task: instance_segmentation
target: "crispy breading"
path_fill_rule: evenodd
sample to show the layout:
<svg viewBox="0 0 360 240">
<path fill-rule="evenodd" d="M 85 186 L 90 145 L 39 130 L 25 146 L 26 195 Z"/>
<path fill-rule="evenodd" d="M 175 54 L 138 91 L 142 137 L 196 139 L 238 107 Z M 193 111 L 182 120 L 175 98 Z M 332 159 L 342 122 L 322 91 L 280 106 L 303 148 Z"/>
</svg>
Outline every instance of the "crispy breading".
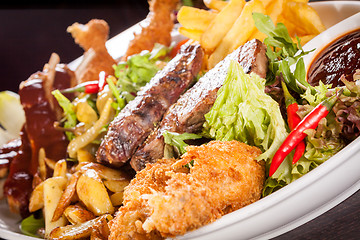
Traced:
<svg viewBox="0 0 360 240">
<path fill-rule="evenodd" d="M 108 74 L 113 74 L 114 72 L 113 65 L 117 63 L 110 55 L 107 50 L 105 44 L 108 38 L 109 31 L 109 27 L 107 23 L 103 20 L 93 19 L 85 25 L 76 23 L 68 27 L 67 31 L 71 33 L 76 43 L 80 45 L 85 51 L 82 62 L 79 65 L 75 71 L 76 76 L 79 82 L 83 82 L 97 80 L 99 79 L 99 72 L 104 71 Z"/>
<path fill-rule="evenodd" d="M 172 40 L 171 36 L 171 32 L 174 26 L 174 18 L 173 13 L 176 7 L 180 0 L 150 0 L 149 3 L 149 8 L 150 12 L 146 18 L 147 26 L 143 27 L 139 34 L 134 34 L 134 39 L 130 43 L 126 53 L 123 58 L 124 59 L 131 55 L 139 53 L 144 50 L 148 50 L 151 51 L 155 43 L 159 43 L 164 45 L 169 46 Z"/>
<path fill-rule="evenodd" d="M 265 171 L 264 162 L 259 162 L 254 159 L 262 153 L 259 149 L 236 141 L 221 142 L 216 140 L 205 145 L 187 147 L 187 151 L 180 160 L 168 159 L 163 159 L 153 164 L 148 164 L 145 169 L 139 172 L 124 191 L 124 204 L 118 211 L 114 220 L 110 223 L 111 229 L 110 239 L 160 239 L 180 235 L 214 221 L 223 215 L 236 210 L 258 200 L 261 195 L 265 177 Z M 193 161 L 193 165 L 189 170 L 185 165 Z"/>
</svg>

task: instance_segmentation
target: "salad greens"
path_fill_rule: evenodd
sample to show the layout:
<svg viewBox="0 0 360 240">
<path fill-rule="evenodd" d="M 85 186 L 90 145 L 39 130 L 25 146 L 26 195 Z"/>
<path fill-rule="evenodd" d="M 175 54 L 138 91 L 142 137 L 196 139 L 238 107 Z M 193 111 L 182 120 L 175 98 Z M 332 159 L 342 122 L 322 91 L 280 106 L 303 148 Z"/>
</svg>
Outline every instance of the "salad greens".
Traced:
<svg viewBox="0 0 360 240">
<path fill-rule="evenodd" d="M 254 74 L 245 74 L 240 64 L 234 61 L 231 61 L 228 73 L 223 85 L 218 92 L 218 96 L 210 112 L 205 115 L 206 121 L 204 125 L 204 130 L 205 134 L 214 139 L 224 141 L 237 140 L 260 148 L 263 152 L 258 158 L 258 160 L 266 160 L 268 166 L 271 159 L 279 147 L 287 136 L 287 131 L 284 120 L 280 111 L 279 104 L 264 92 L 265 88 L 265 80 Z M 291 183 L 291 159 L 283 163 L 275 176 L 278 179 L 287 183 Z"/>
<path fill-rule="evenodd" d="M 38 229 L 43 228 L 45 228 L 45 221 L 43 217 L 42 217 L 38 219 L 33 216 L 35 215 L 30 215 L 30 216 L 22 220 L 21 223 L 20 229 L 22 233 L 29 236 L 39 238 L 39 236 L 37 233 Z"/>
<path fill-rule="evenodd" d="M 135 98 L 138 91 L 149 82 L 164 65 L 164 63 L 170 60 L 167 56 L 170 50 L 168 47 L 158 44 L 156 44 L 151 52 L 147 51 L 142 52 L 129 57 L 127 61 L 118 64 L 113 66 L 115 76 L 109 76 L 106 78 L 106 82 L 114 98 L 114 103 L 113 101 L 112 106 L 116 111 L 115 117 L 123 107 L 130 101 Z M 62 108 L 65 116 L 63 120 L 63 124 L 67 138 L 71 140 L 75 138 L 75 134 L 70 130 L 75 128 L 80 121 L 76 115 L 76 108 L 75 106 L 77 99 L 72 102 L 63 95 L 59 90 L 54 90 L 52 93 Z M 97 96 L 93 94 L 82 94 L 78 98 L 86 97 L 90 106 L 99 114 L 99 111 L 96 106 Z"/>
<path fill-rule="evenodd" d="M 185 140 L 198 139 L 202 137 L 201 135 L 190 133 L 183 133 L 181 134 L 173 132 L 166 131 L 163 133 L 165 145 L 166 144 L 170 145 L 176 148 L 177 152 L 179 152 L 180 155 L 184 154 L 186 151 L 185 147 L 189 145 L 185 142 Z"/>
<path fill-rule="evenodd" d="M 64 96 L 59 90 L 54 90 L 52 93 L 54 97 L 55 97 L 59 104 L 62 108 L 64 112 L 64 128 L 67 129 L 73 128 L 76 126 L 77 122 L 76 114 L 74 110 L 75 108 L 74 106 L 69 99 Z M 74 133 L 69 131 L 66 131 L 65 133 L 68 139 L 71 140 L 76 137 L 75 136 Z"/>
<path fill-rule="evenodd" d="M 297 43 L 294 43 L 288 32 L 287 28 L 283 23 L 279 23 L 275 26 L 270 17 L 259 13 L 253 13 L 253 17 L 256 27 L 262 32 L 268 36 L 264 41 L 267 46 L 267 50 L 266 54 L 269 60 L 269 69 L 267 77 L 267 83 L 273 83 L 276 77 L 282 75 L 285 82 L 292 90 L 298 93 L 303 93 L 305 88 L 311 88 L 310 84 L 305 80 L 306 74 L 305 65 L 302 57 L 310 52 L 304 52 L 301 46 L 299 38 L 297 38 Z M 295 64 L 295 70 L 291 72 L 291 66 Z"/>
<path fill-rule="evenodd" d="M 161 68 L 157 65 L 157 61 L 162 59 L 167 61 L 169 61 L 165 59 L 167 55 L 170 50 L 169 48 L 159 44 L 156 44 L 151 52 L 147 51 L 143 51 L 142 53 L 130 56 L 126 62 L 121 62 L 116 66 L 114 66 L 115 73 L 114 74 L 117 79 L 118 79 L 116 85 L 122 98 L 127 102 L 131 101 L 139 90 L 142 87 L 151 80 L 151 79 Z"/>
</svg>

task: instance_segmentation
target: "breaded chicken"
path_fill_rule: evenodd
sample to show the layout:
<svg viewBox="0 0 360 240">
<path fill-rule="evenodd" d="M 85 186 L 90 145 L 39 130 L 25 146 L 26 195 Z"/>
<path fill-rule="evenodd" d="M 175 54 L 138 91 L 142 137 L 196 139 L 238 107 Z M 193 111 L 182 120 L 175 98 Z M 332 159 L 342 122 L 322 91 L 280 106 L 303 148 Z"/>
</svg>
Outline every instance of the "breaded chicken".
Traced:
<svg viewBox="0 0 360 240">
<path fill-rule="evenodd" d="M 113 65 L 117 63 L 111 56 L 108 52 L 105 44 L 108 38 L 109 32 L 109 27 L 107 23 L 103 20 L 93 19 L 85 25 L 76 23 L 68 27 L 67 31 L 71 33 L 76 43 L 80 45 L 85 51 L 82 61 L 79 65 L 75 71 L 76 76 L 79 82 L 83 82 L 97 80 L 99 79 L 99 72 L 104 71 L 108 74 L 113 74 L 114 72 Z"/>
<path fill-rule="evenodd" d="M 187 151 L 180 160 L 168 159 L 163 159 L 153 164 L 148 164 L 145 169 L 139 172 L 124 191 L 124 204 L 118 211 L 114 220 L 110 222 L 111 232 L 109 239 L 160 239 L 184 234 L 214 221 L 223 215 L 236 210 L 258 200 L 261 195 L 265 177 L 264 163 L 254 159 L 262 153 L 259 149 L 236 141 L 221 142 L 216 140 L 205 145 L 187 147 Z"/>
<path fill-rule="evenodd" d="M 180 0 L 149 0 L 149 8 L 150 12 L 146 18 L 148 25 L 142 28 L 141 32 L 139 34 L 135 34 L 133 39 L 130 43 L 126 53 L 123 58 L 124 60 L 129 56 L 139 53 L 144 50 L 148 50 L 151 51 L 155 43 L 159 43 L 168 46 L 170 45 L 172 39 L 171 36 L 171 32 L 174 26 L 174 15 L 173 13 L 176 7 Z"/>
</svg>

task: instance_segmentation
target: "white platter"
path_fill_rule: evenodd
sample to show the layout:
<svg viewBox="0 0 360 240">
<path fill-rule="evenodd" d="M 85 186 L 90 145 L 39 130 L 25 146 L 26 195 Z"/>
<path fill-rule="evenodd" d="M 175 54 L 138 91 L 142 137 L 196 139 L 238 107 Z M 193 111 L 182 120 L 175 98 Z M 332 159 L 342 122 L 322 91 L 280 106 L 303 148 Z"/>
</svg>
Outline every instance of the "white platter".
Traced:
<svg viewBox="0 0 360 240">
<path fill-rule="evenodd" d="M 360 161 L 360 138 L 358 138 L 333 157 L 303 177 L 269 196 L 239 210 L 224 216 L 215 222 L 176 239 L 269 239 L 291 230 L 311 220 L 332 208 L 360 189 Z M 310 3 L 319 13 L 326 27 L 330 27 L 346 18 L 360 12 L 360 2 L 352 1 L 331 1 Z M 19 233 L 19 217 L 9 212 L 6 203 L 3 199 L 0 203 L 0 238 L 12 240 L 35 240 L 36 238 L 27 237 Z M 125 52 L 127 43 L 132 38 L 133 32 L 139 30 L 139 25 L 135 25 L 107 42 L 107 47 L 114 58 L 118 58 Z M 70 64 L 76 67 L 79 58 Z"/>
</svg>

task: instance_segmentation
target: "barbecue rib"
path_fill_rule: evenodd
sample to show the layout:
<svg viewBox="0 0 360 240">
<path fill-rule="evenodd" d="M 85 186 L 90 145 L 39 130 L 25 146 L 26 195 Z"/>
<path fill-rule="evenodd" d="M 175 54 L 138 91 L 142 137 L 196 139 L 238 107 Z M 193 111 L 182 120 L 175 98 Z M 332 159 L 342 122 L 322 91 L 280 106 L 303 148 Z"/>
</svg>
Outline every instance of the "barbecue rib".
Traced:
<svg viewBox="0 0 360 240">
<path fill-rule="evenodd" d="M 138 148 L 131 160 L 131 164 L 132 168 L 138 171 L 144 168 L 147 163 L 152 163 L 163 157 L 164 147 L 165 146 L 163 134 L 166 130 L 172 132 L 182 133 L 186 132 L 191 133 L 196 133 L 200 131 L 205 120 L 204 115 L 209 112 L 216 99 L 217 92 L 222 85 L 225 79 L 229 65 L 231 60 L 235 60 L 239 62 L 244 69 L 245 73 L 253 72 L 257 74 L 261 77 L 265 77 L 267 69 L 267 59 L 265 54 L 266 50 L 264 45 L 258 40 L 255 39 L 246 43 L 229 55 L 212 69 L 208 72 L 171 107 L 165 115 L 158 128 L 151 133 L 142 146 Z"/>
<path fill-rule="evenodd" d="M 148 84 L 138 93 L 137 97 L 128 104 L 111 123 L 107 134 L 99 147 L 97 154 L 97 161 L 115 167 L 119 167 L 129 160 L 136 150 L 143 142 L 161 120 L 163 116 L 168 109 L 193 82 L 195 77 L 201 69 L 203 53 L 199 45 L 184 45 L 181 49 L 180 53 L 168 63 L 164 69 L 156 74 Z"/>
</svg>

